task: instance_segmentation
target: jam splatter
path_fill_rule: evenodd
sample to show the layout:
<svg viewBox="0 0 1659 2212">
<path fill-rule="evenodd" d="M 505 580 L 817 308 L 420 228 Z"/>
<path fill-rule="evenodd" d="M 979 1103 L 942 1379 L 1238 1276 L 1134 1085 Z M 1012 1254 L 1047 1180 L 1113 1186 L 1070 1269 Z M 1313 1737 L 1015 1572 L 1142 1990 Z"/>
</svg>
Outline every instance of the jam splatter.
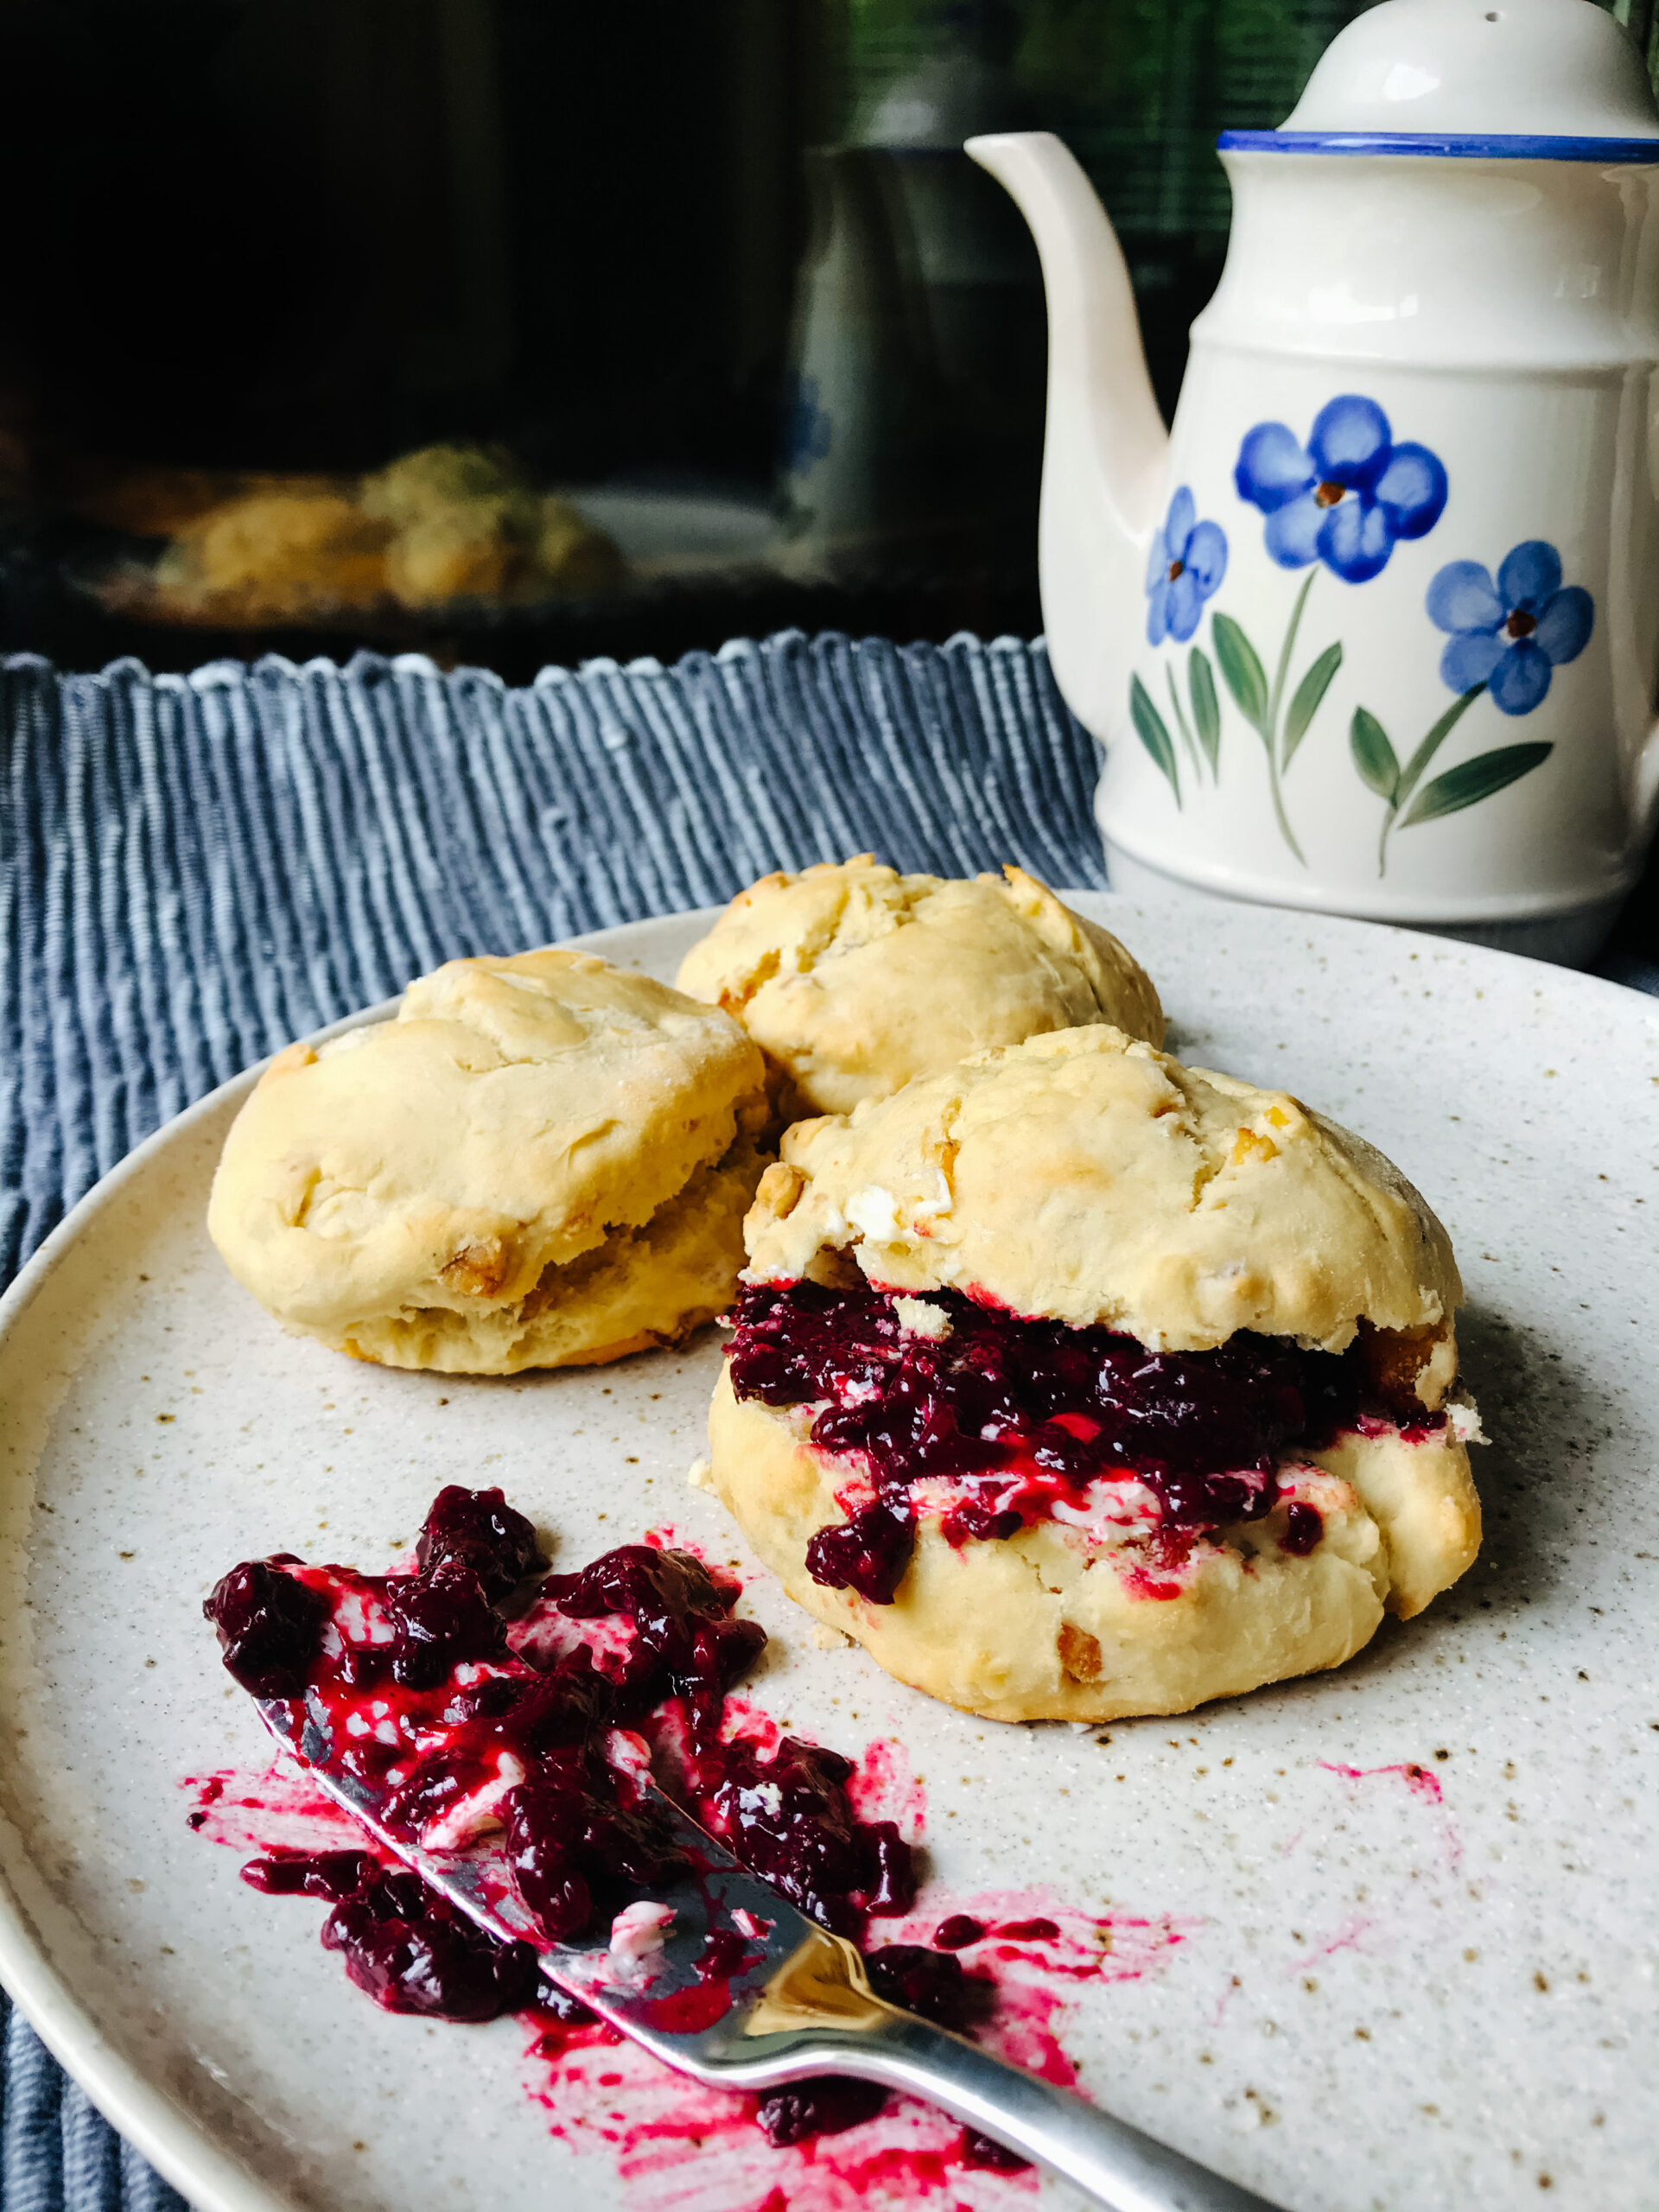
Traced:
<svg viewBox="0 0 1659 2212">
<path fill-rule="evenodd" d="M 880 1738 L 870 1743 L 847 1784 L 848 1794 L 861 1818 L 868 1821 L 891 1821 L 906 1841 L 913 1845 L 920 1840 L 926 1818 L 926 1793 L 912 1775 L 907 1750 L 895 1739 Z"/>
<path fill-rule="evenodd" d="M 496 1491 L 451 1490 L 439 1497 L 410 1566 L 382 1578 L 278 1556 L 232 1570 L 207 1604 L 230 1670 L 263 1695 L 298 1699 L 327 1737 L 327 1757 L 391 1790 L 387 1825 L 435 1849 L 505 1829 L 516 1889 L 546 1929 L 582 1929 L 651 1885 L 673 1847 L 641 1785 L 648 1773 L 684 1801 L 737 1854 L 822 1922 L 864 1942 L 873 1985 L 893 2001 L 969 2033 L 1058 2083 L 1077 2081 L 1057 2028 L 1077 1986 L 1154 1972 L 1192 1930 L 1173 1921 L 1084 1915 L 1037 1894 L 994 1893 L 917 1910 L 912 1854 L 926 1808 L 900 1746 L 881 1740 L 855 1762 L 791 1736 L 729 1688 L 765 1643 L 756 1624 L 734 1618 L 736 1586 L 680 1548 L 660 1541 L 620 1548 L 576 1573 L 547 1578 L 526 1606 L 522 1586 L 540 1563 L 532 1531 Z M 1019 2161 L 930 2109 L 850 2082 L 814 2081 L 761 2098 L 703 2090 L 661 2067 L 538 1975 L 533 1949 L 487 1938 L 372 1840 L 302 1773 L 281 1763 L 253 1780 L 228 1769 L 191 1778 L 191 1825 L 211 1840 L 259 1853 L 242 1871 L 255 1889 L 327 1902 L 323 1936 L 357 1985 L 388 2009 L 475 2022 L 517 2011 L 533 2024 L 531 2088 L 566 2140 L 607 2147 L 642 2211 L 672 2203 L 679 2212 L 847 2212 L 881 2196 L 974 2212 L 1036 2186 Z M 715 1959 L 697 1997 L 723 2009 L 725 1968 Z"/>
<path fill-rule="evenodd" d="M 344 1849 L 373 1849 L 363 1829 L 298 1766 L 280 1758 L 262 1772 L 246 1773 L 229 1768 L 183 1777 L 179 1786 L 195 1800 L 187 1823 L 208 1840 L 238 1851 L 302 1856 Z"/>
<path fill-rule="evenodd" d="M 1433 1808 L 1440 1816 L 1442 1846 L 1448 1867 L 1454 1872 L 1463 1860 L 1463 1840 L 1446 1802 L 1440 1779 L 1433 1770 L 1414 1762 L 1401 1762 L 1367 1769 L 1320 1759 L 1315 1764 L 1351 1785 L 1388 1777 L 1402 1783 L 1412 1798 Z"/>
<path fill-rule="evenodd" d="M 1402 1761 L 1390 1767 L 1344 1767 L 1332 1758 L 1319 1758 L 1314 1762 L 1330 1774 L 1340 1774 L 1345 1783 L 1365 1783 L 1376 1774 L 1396 1774 L 1415 1798 L 1421 1798 L 1425 1805 L 1440 1805 L 1446 1796 L 1440 1788 L 1440 1777 L 1429 1767 L 1421 1767 L 1412 1761 Z"/>
<path fill-rule="evenodd" d="M 938 1332 L 921 1335 L 904 1325 L 897 1294 L 801 1282 L 747 1286 L 736 1301 L 728 1369 L 738 1398 L 814 1408 L 811 1442 L 849 1464 L 842 1522 L 819 1529 L 807 1541 L 806 1567 L 816 1581 L 891 1604 L 912 1556 L 918 1514 L 933 1510 L 949 1542 L 1001 1539 L 1042 1518 L 1085 1521 L 1103 1511 L 1139 1538 L 1215 1529 L 1267 1516 L 1280 1499 L 1279 1461 L 1369 1419 L 1409 1419 L 1421 1433 L 1444 1425 L 1444 1415 L 1425 1414 L 1380 1335 L 1363 1330 L 1343 1355 L 1301 1351 L 1293 1341 L 1240 1332 L 1216 1350 L 1160 1354 L 1117 1332 L 1022 1318 L 952 1291 L 930 1294 L 926 1304 L 941 1317 Z M 1302 1502 L 1291 1509 L 1283 1548 L 1304 1556 L 1319 1542 L 1322 1524 L 1317 1508 Z M 1143 1596 L 1178 1595 L 1181 1586 L 1147 1582 Z"/>
<path fill-rule="evenodd" d="M 1290 1962 L 1285 1971 L 1293 1975 L 1300 1975 L 1324 1960 L 1344 1950 L 1359 1948 L 1375 1924 L 1370 1916 L 1353 1916 L 1343 1923 L 1333 1935 L 1315 1943 L 1306 1955 Z"/>
<path fill-rule="evenodd" d="M 1438 1807 L 1443 1803 L 1443 1792 L 1439 1777 L 1430 1770 L 1414 1763 L 1399 1763 L 1371 1768 L 1362 1768 L 1319 1759 L 1316 1764 L 1325 1770 L 1353 1783 L 1381 1776 L 1400 1777 L 1413 1796 Z"/>
<path fill-rule="evenodd" d="M 1037 2189 L 1033 2173 L 1000 2171 L 957 2124 L 927 2106 L 895 2097 L 880 2115 L 799 2144 L 772 2148 L 758 2139 L 751 2112 L 756 2101 L 697 2089 L 597 2025 L 573 2036 L 562 2029 L 537 2035 L 530 2045 L 532 2090 L 547 2106 L 553 2133 L 574 2146 L 608 2150 L 639 2212 L 856 2212 L 874 2202 L 938 2204 L 941 2212 L 988 2212 Z M 930 1891 L 924 1908 L 891 1927 L 895 1948 L 938 1946 L 944 1931 L 969 1937 L 957 1952 L 966 1981 L 985 1992 L 976 2036 L 990 2049 L 1065 2088 L 1077 2087 L 1077 2071 L 1062 2041 L 1066 2009 L 1083 1989 L 1155 1976 L 1199 1925 L 1169 1916 L 1081 1912 L 1043 1890 L 976 1891 L 957 1898 Z"/>
</svg>

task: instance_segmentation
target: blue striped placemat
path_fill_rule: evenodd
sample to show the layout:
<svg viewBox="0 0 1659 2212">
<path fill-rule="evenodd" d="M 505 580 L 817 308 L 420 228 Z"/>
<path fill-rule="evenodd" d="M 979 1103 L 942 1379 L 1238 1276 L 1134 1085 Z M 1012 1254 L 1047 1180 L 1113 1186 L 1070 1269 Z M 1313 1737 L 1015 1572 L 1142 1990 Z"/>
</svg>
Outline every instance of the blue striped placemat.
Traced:
<svg viewBox="0 0 1659 2212">
<path fill-rule="evenodd" d="M 446 957 L 524 945 L 728 898 L 760 873 L 874 847 L 898 866 L 957 874 L 1014 858 L 1051 882 L 1100 885 L 1105 875 L 1089 810 L 1097 753 L 1058 699 L 1041 645 L 960 638 L 939 648 L 787 634 L 682 660 L 550 671 L 522 690 L 477 670 L 443 674 L 424 658 L 212 664 L 187 676 L 152 677 L 133 662 L 68 677 L 28 657 L 0 662 L 0 941 L 9 950 L 0 981 L 0 1280 L 6 1279 L 71 1203 L 147 1133 L 212 1087 L 292 1037 L 390 994 Z"/>
</svg>

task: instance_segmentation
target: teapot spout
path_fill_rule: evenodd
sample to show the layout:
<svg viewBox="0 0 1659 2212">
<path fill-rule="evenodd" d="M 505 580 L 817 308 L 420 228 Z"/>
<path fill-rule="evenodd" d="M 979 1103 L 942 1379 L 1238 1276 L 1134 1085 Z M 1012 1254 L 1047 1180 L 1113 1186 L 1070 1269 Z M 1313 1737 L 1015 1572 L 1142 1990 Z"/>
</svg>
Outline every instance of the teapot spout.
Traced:
<svg viewBox="0 0 1659 2212">
<path fill-rule="evenodd" d="M 1128 274 L 1116 237 L 1084 172 L 1058 136 L 1045 131 L 981 136 L 966 141 L 965 151 L 1007 189 L 1035 235 L 1046 290 L 1049 334 L 1047 409 L 1039 529 L 1039 570 L 1044 616 L 1051 658 L 1060 690 L 1085 727 L 1103 739 L 1123 718 L 1127 664 L 1139 613 L 1148 545 L 1164 495 L 1168 442 L 1148 376 Z"/>
</svg>

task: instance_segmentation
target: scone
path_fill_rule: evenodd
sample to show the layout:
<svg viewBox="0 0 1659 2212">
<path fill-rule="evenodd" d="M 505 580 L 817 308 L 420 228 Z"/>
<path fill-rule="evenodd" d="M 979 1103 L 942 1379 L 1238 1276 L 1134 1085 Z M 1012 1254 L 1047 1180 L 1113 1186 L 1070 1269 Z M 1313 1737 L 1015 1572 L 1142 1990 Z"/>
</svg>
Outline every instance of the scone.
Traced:
<svg viewBox="0 0 1659 2212">
<path fill-rule="evenodd" d="M 1373 1148 L 1283 1095 L 1182 1065 L 1110 1027 L 1091 1026 L 983 1054 L 878 1104 L 792 1129 L 745 1226 L 751 1262 L 711 1414 L 711 1483 L 790 1594 L 819 1619 L 858 1638 L 893 1675 L 991 1719 L 1089 1720 L 1168 1712 L 1345 1661 L 1371 1637 L 1387 1609 L 1409 1618 L 1469 1567 L 1481 1526 L 1464 1439 L 1478 1432 L 1467 1402 L 1453 1402 L 1459 1280 L 1446 1233 L 1414 1189 Z"/>
<path fill-rule="evenodd" d="M 556 950 L 452 962 L 409 986 L 396 1019 L 279 1053 L 235 1120 L 213 1183 L 207 1226 L 232 1273 L 278 1320 L 353 1356 L 393 1366 L 486 1375 L 608 1360 L 682 1335 L 721 1311 L 734 1293 L 742 1260 L 741 1223 L 763 1166 L 755 1142 L 766 1115 L 761 1056 L 735 1021 L 656 982 L 579 952 Z"/>
<path fill-rule="evenodd" d="M 782 1119 L 846 1111 L 993 1046 L 1015 1044 L 1033 1034 L 1106 1021 L 1157 1046 L 1163 1041 L 1163 1016 L 1151 981 L 1115 936 L 1065 907 L 1045 886 L 1014 866 L 969 880 L 900 874 L 868 856 L 766 877 L 739 896 L 681 964 L 679 988 L 734 1014 L 764 1051 Z"/>
</svg>

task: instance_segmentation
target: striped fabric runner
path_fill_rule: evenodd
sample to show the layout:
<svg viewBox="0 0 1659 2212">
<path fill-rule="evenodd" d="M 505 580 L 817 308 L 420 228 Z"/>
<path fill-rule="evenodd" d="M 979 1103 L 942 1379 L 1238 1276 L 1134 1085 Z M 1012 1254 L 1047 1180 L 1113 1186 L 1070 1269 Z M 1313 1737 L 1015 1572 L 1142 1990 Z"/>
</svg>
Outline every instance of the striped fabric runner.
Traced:
<svg viewBox="0 0 1659 2212">
<path fill-rule="evenodd" d="M 0 663 L 0 1281 L 5 1281 L 76 1198 L 142 1138 L 201 1094 L 291 1038 L 390 994 L 446 957 L 514 948 L 728 898 L 760 874 L 872 848 L 898 866 L 957 874 L 1014 859 L 1052 883 L 1103 884 L 1103 864 L 1089 811 L 1097 753 L 1058 697 L 1041 645 L 959 638 L 939 648 L 787 634 L 662 666 L 652 661 L 549 671 L 523 690 L 477 670 L 442 674 L 424 658 L 212 664 L 187 677 L 152 677 L 133 662 L 72 677 L 25 656 Z"/>
</svg>

